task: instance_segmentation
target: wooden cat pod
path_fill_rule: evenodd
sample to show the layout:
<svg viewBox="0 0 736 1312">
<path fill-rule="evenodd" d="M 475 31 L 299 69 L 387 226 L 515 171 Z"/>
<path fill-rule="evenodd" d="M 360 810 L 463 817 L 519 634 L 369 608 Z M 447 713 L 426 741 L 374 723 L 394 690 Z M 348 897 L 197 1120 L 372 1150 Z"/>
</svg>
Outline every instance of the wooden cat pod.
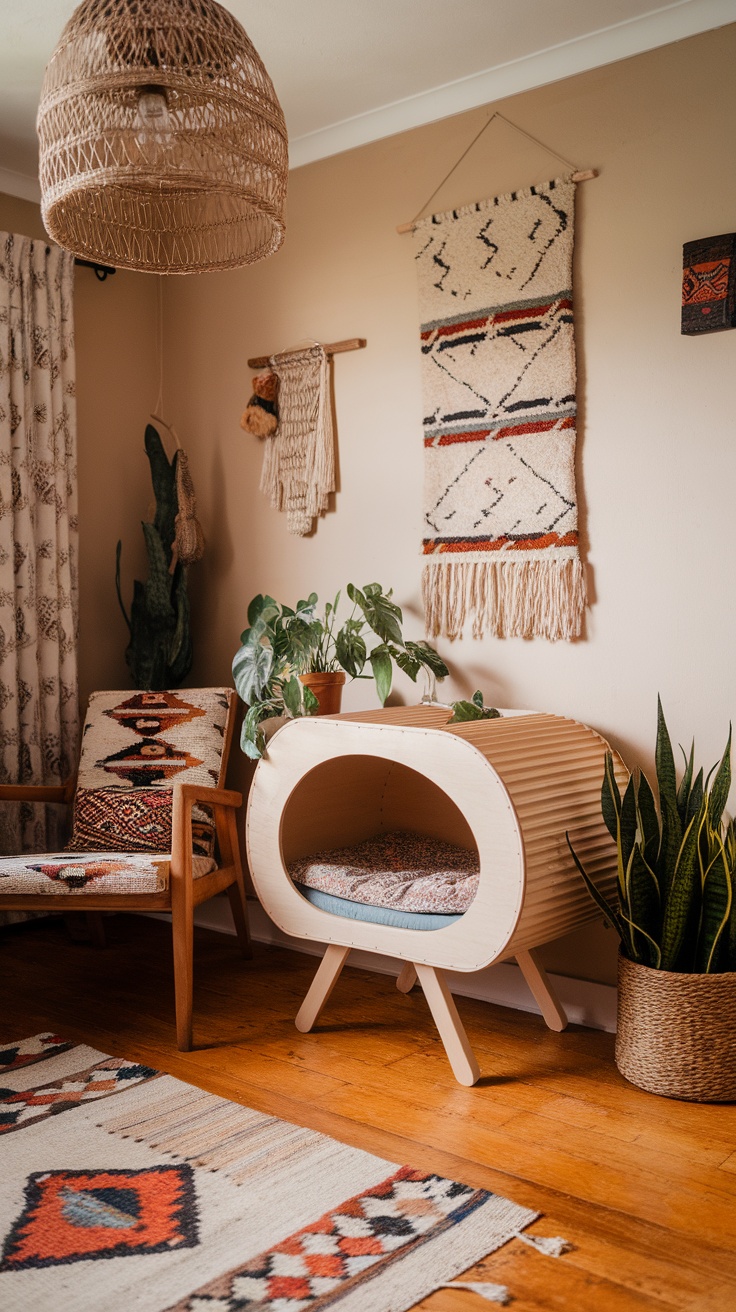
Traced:
<svg viewBox="0 0 736 1312">
<path fill-rule="evenodd" d="M 275 734 L 257 768 L 250 794 L 246 828 L 250 868 L 256 891 L 269 917 L 287 934 L 329 945 L 295 1023 L 300 1030 L 310 1030 L 329 996 L 352 947 L 403 960 L 398 986 L 407 992 L 418 976 L 458 1081 L 474 1085 L 480 1073 L 443 975 L 444 970 L 472 972 L 515 956 L 549 1027 L 561 1031 L 568 1022 L 534 949 L 596 918 L 598 914 L 572 861 L 565 839 L 566 829 L 581 859 L 607 896 L 615 892 L 616 851 L 600 815 L 600 791 L 607 743 L 589 727 L 554 715 L 533 714 L 448 726 L 449 711 L 441 707 L 413 707 L 350 715 L 292 720 Z M 343 918 L 310 904 L 289 877 L 287 866 L 298 857 L 355 843 L 394 829 L 412 830 L 479 852 L 480 884 L 472 904 L 459 920 L 438 930 L 413 930 Z M 615 772 L 622 783 L 627 778 L 625 767 L 614 753 Z"/>
</svg>

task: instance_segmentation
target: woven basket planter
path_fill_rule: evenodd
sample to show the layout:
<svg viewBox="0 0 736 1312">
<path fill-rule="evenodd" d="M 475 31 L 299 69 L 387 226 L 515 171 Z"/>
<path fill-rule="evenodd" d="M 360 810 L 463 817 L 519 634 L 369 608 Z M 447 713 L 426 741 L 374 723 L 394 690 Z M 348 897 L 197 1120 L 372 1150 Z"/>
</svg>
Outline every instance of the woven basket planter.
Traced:
<svg viewBox="0 0 736 1312">
<path fill-rule="evenodd" d="M 736 972 L 707 975 L 656 970 L 630 961 L 619 955 L 618 1025 L 615 1055 L 617 1067 L 628 1081 L 647 1091 L 669 1097 L 703 1102 L 736 1101 Z"/>
</svg>

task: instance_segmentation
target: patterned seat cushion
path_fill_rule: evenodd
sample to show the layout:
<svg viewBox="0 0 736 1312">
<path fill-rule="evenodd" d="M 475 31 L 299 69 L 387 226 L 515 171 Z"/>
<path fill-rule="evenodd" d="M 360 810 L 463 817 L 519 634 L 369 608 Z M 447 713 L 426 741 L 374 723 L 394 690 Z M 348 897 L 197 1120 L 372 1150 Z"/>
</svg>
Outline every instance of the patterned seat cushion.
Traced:
<svg viewBox="0 0 736 1312">
<path fill-rule="evenodd" d="M 26 855 L 19 857 L 0 857 L 0 895 L 128 894 L 144 894 L 162 892 L 167 890 L 170 858 L 167 854 L 150 855 L 104 851 L 79 855 L 67 852 Z M 214 869 L 215 863 L 211 858 L 193 857 L 193 876 L 196 880 Z"/>
<path fill-rule="evenodd" d="M 479 878 L 479 863 L 477 853 L 424 835 L 398 831 L 368 839 L 356 845 L 330 851 L 320 852 L 293 862 L 289 865 L 289 875 L 297 883 L 349 901 L 408 912 L 430 913 L 448 915 L 464 913 L 476 895 Z"/>
<path fill-rule="evenodd" d="M 223 747 L 231 694 L 229 689 L 217 688 L 166 692 L 97 692 L 91 696 L 83 733 L 70 851 L 117 851 L 159 853 L 171 847 L 172 786 L 177 781 L 208 786 L 221 786 L 223 771 Z M 208 808 L 196 807 L 193 813 L 193 849 L 196 856 L 211 856 L 214 849 L 214 825 Z"/>
</svg>

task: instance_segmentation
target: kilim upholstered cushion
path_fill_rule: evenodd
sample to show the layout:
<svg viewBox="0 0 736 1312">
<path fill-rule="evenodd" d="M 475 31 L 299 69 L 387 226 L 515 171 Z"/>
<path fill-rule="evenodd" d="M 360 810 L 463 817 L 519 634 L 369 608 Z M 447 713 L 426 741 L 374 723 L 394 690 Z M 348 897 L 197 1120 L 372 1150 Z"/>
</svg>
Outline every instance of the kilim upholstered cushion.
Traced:
<svg viewBox="0 0 736 1312">
<path fill-rule="evenodd" d="M 318 853 L 292 862 L 289 867 L 290 877 L 297 883 L 326 894 L 353 902 L 410 912 L 450 915 L 465 913 L 477 892 L 479 877 L 478 854 L 447 842 L 414 833 L 397 831 L 380 835 L 348 847 Z"/>
<path fill-rule="evenodd" d="M 169 862 L 165 856 L 157 858 L 146 855 L 105 851 L 78 857 L 65 853 L 46 853 L 16 857 L 0 857 L 0 895 L 107 894 L 144 894 L 162 892 L 168 887 Z M 193 877 L 197 879 L 210 872 L 215 864 L 211 858 L 193 857 Z"/>
<path fill-rule="evenodd" d="M 215 787 L 222 785 L 224 733 L 228 712 L 228 690 L 221 688 L 163 692 L 97 692 L 91 696 L 83 733 L 70 851 L 167 853 L 171 844 L 172 788 L 176 781 Z M 197 807 L 193 814 L 193 849 L 196 856 L 211 857 L 214 847 L 214 828 L 207 808 Z"/>
</svg>

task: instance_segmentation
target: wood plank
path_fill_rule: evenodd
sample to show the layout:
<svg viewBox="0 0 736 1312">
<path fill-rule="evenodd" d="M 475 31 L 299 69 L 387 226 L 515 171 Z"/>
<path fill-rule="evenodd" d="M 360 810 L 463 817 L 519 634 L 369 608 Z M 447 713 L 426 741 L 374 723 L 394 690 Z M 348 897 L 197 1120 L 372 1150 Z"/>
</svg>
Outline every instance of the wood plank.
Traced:
<svg viewBox="0 0 736 1312">
<path fill-rule="evenodd" d="M 736 1107 L 678 1103 L 644 1094 L 621 1079 L 612 1062 L 612 1036 L 573 1027 L 560 1036 L 546 1030 L 540 1018 L 460 998 L 458 1005 L 483 1074 L 476 1088 L 463 1088 L 454 1080 L 421 993 L 400 994 L 393 979 L 347 967 L 312 1035 L 299 1035 L 292 1022 L 315 970 L 314 958 L 256 945 L 254 962 L 243 962 L 234 939 L 197 930 L 195 937 L 195 1050 L 180 1054 L 175 1047 L 170 928 L 156 921 L 118 915 L 105 918 L 110 946 L 104 951 L 69 942 L 58 920 L 13 927 L 0 932 L 0 991 L 12 1004 L 0 1013 L 0 1041 L 52 1028 L 71 1038 L 148 1063 L 221 1096 L 310 1127 L 395 1162 L 406 1162 L 487 1188 L 546 1214 L 531 1229 L 540 1235 L 562 1234 L 576 1246 L 560 1260 L 548 1259 L 515 1240 L 466 1275 L 506 1284 L 524 1312 L 588 1312 L 705 1312 L 736 1307 Z M 474 1302 L 463 1291 L 444 1290 L 421 1303 L 426 1312 L 468 1312 Z"/>
</svg>

